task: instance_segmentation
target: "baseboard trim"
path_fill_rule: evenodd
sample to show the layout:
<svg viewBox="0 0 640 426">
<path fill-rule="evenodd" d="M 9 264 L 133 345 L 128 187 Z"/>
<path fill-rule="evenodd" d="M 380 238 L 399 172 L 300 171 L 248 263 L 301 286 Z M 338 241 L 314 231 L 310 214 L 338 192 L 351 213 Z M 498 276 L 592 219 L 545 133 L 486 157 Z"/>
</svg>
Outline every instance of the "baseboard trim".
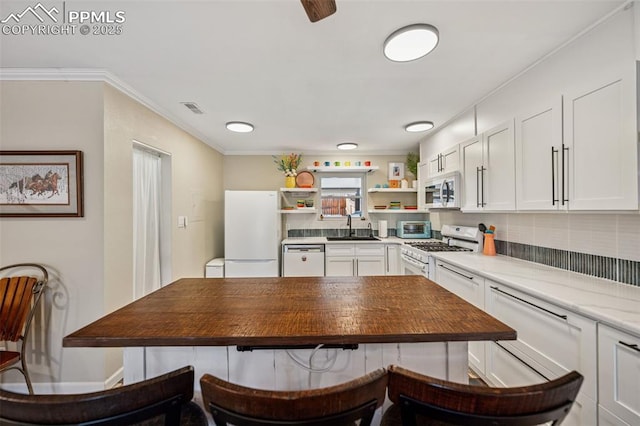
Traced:
<svg viewBox="0 0 640 426">
<path fill-rule="evenodd" d="M 44 382 L 32 383 L 35 394 L 76 394 L 100 391 L 112 388 L 118 384 L 123 378 L 124 369 L 121 367 L 103 382 Z M 2 389 L 13 392 L 26 394 L 28 391 L 26 384 L 23 382 L 2 382 Z"/>
</svg>

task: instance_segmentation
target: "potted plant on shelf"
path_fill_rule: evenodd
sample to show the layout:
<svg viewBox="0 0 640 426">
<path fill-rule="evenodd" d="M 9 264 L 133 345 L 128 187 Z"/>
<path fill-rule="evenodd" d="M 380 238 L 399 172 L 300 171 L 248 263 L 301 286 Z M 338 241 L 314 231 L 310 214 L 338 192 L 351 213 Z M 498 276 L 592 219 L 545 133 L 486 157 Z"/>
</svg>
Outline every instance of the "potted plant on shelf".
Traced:
<svg viewBox="0 0 640 426">
<path fill-rule="evenodd" d="M 275 164 L 277 165 L 277 169 L 282 172 L 285 176 L 285 188 L 295 188 L 296 182 L 297 170 L 301 163 L 302 154 L 290 153 L 292 154 L 286 154 L 279 157 L 272 156 Z"/>
<path fill-rule="evenodd" d="M 419 154 L 413 152 L 409 152 L 407 155 L 406 160 L 407 168 L 409 172 L 413 175 L 415 179 L 413 181 L 413 188 L 417 188 L 418 183 L 417 178 L 417 171 L 419 159 Z"/>
</svg>

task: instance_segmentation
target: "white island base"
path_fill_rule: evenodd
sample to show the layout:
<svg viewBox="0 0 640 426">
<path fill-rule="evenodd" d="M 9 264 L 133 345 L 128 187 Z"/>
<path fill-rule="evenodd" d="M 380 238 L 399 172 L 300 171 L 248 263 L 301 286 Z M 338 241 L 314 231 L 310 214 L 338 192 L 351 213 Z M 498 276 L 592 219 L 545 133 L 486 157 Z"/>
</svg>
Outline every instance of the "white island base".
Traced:
<svg viewBox="0 0 640 426">
<path fill-rule="evenodd" d="M 432 342 L 428 343 L 408 343 L 360 344 L 357 350 L 329 349 L 320 349 L 315 352 L 311 349 L 263 349 L 240 353 L 235 346 L 223 347 L 124 347 L 124 383 L 128 384 L 154 377 L 187 365 L 193 366 L 195 370 L 195 390 L 194 399 L 202 406 L 199 378 L 206 373 L 246 386 L 271 390 L 297 390 L 324 387 L 341 383 L 364 375 L 379 368 L 395 364 L 426 375 L 461 383 L 468 383 L 468 342 Z M 377 411 L 373 425 L 379 424 L 382 409 Z M 309 358 L 314 371 L 309 371 Z M 389 405 L 388 400 L 383 408 Z"/>
</svg>

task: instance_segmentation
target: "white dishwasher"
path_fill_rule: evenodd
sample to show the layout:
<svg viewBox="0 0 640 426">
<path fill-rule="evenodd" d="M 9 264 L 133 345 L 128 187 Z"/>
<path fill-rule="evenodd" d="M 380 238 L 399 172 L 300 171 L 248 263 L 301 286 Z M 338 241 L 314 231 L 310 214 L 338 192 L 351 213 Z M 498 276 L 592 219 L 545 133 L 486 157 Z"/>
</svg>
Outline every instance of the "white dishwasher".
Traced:
<svg viewBox="0 0 640 426">
<path fill-rule="evenodd" d="M 287 244 L 283 246 L 283 277 L 325 276 L 325 246 L 322 244 Z"/>
</svg>

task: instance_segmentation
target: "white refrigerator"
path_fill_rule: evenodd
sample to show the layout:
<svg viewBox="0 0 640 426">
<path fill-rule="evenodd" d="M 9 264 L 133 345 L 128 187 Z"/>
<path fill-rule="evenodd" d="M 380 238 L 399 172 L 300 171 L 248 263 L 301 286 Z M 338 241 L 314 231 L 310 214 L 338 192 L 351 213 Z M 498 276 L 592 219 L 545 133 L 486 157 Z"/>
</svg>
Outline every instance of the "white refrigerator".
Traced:
<svg viewBox="0 0 640 426">
<path fill-rule="evenodd" d="M 280 216 L 278 208 L 278 193 L 274 191 L 229 191 L 225 192 L 224 218 L 225 224 L 225 277 L 279 277 L 280 229 Z"/>
</svg>

